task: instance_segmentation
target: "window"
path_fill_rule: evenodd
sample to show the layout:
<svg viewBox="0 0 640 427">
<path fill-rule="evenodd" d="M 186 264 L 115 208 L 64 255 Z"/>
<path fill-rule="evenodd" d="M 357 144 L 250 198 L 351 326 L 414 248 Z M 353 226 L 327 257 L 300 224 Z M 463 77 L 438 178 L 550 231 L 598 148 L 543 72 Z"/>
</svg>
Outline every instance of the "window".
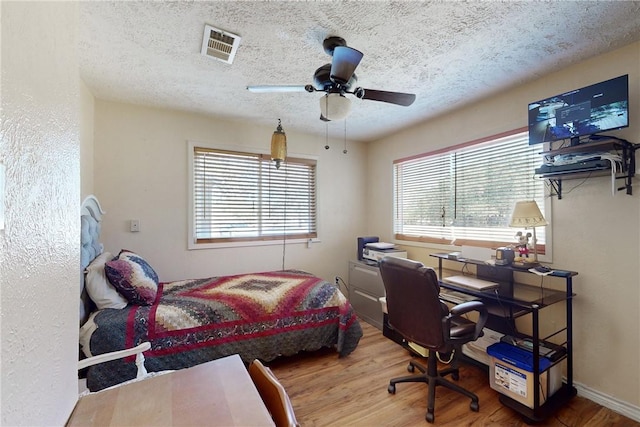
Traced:
<svg viewBox="0 0 640 427">
<path fill-rule="evenodd" d="M 513 207 L 518 200 L 536 200 L 544 216 L 544 181 L 534 177 L 533 171 L 540 163 L 540 146 L 529 146 L 527 132 L 520 132 L 509 135 L 489 138 L 477 143 L 469 143 L 436 152 L 394 161 L 394 231 L 396 239 L 460 245 L 464 244 L 491 247 L 515 243 L 514 235 L 518 230 L 508 226 Z M 536 229 L 539 253 L 543 253 L 546 238 L 544 226 Z"/>
<path fill-rule="evenodd" d="M 231 151 L 193 146 L 193 234 L 195 244 L 247 241 L 260 241 L 282 239 L 317 238 L 316 221 L 316 160 L 288 158 L 277 170 L 269 155 Z"/>
</svg>

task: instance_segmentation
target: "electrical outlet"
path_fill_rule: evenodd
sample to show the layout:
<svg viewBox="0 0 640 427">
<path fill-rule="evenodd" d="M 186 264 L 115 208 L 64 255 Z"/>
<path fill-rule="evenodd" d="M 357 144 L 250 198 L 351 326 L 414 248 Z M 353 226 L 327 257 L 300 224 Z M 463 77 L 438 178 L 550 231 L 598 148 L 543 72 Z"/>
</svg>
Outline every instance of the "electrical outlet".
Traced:
<svg viewBox="0 0 640 427">
<path fill-rule="evenodd" d="M 339 286 L 339 282 L 340 278 L 339 276 L 335 276 L 334 278 L 334 282 L 336 286 Z"/>
</svg>

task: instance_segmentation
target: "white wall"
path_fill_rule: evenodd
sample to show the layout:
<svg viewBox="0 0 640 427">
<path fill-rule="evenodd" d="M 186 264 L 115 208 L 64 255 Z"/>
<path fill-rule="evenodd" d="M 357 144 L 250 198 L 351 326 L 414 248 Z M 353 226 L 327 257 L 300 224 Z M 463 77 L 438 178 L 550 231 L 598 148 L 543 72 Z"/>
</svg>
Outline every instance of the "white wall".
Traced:
<svg viewBox="0 0 640 427">
<path fill-rule="evenodd" d="M 2 67 L 2 113 L 0 159 L 6 166 L 6 230 L 0 231 L 1 347 L 1 425 L 64 425 L 77 399 L 78 309 L 79 287 L 79 210 L 80 190 L 79 155 L 79 86 L 77 40 L 77 4 L 70 2 L 1 2 Z"/>
<path fill-rule="evenodd" d="M 636 411 L 640 411 L 640 275 L 640 180 L 634 179 L 633 197 L 620 192 L 612 197 L 609 178 L 603 177 L 581 181 L 564 181 L 563 200 L 553 199 L 551 222 L 553 229 L 553 267 L 579 271 L 574 283 L 574 290 L 577 295 L 574 301 L 574 381 L 605 395 L 634 406 Z M 640 144 L 640 43 L 635 43 L 619 50 L 597 57 L 422 124 L 370 145 L 367 178 L 368 231 L 381 234 L 385 240 L 392 240 L 392 160 L 527 126 L 527 104 L 535 100 L 625 74 L 629 74 L 631 128 L 611 133 Z M 410 257 L 435 266 L 436 260 L 428 256 L 430 249 L 411 245 L 408 249 Z"/>
<path fill-rule="evenodd" d="M 88 195 L 93 194 L 94 182 L 94 135 L 94 117 L 95 113 L 94 108 L 94 98 L 87 86 L 80 80 L 80 103 L 81 107 L 80 112 L 81 116 L 80 127 L 80 143 L 81 189 L 81 196 L 83 201 Z"/>
<path fill-rule="evenodd" d="M 272 134 L 277 124 L 275 117 L 273 128 L 259 127 L 247 123 L 231 122 L 204 116 L 96 100 L 95 104 L 94 191 L 106 212 L 102 232 L 107 250 L 116 253 L 123 248 L 137 251 L 156 269 L 162 281 L 282 269 L 282 245 L 200 250 L 187 250 L 188 206 L 188 173 L 187 140 L 268 150 Z M 348 155 L 342 153 L 344 141 L 332 141 L 330 150 L 324 150 L 324 138 L 287 132 L 287 118 L 282 116 L 282 124 L 287 136 L 289 155 L 301 154 L 318 157 L 318 202 L 319 242 L 308 248 L 303 244 L 287 244 L 285 250 L 285 268 L 304 269 L 331 281 L 335 275 L 347 278 L 347 261 L 356 256 L 356 238 L 365 231 L 364 165 L 366 161 L 365 148 L 361 143 L 348 143 Z M 133 233 L 128 230 L 131 218 L 140 220 L 140 232 Z"/>
</svg>

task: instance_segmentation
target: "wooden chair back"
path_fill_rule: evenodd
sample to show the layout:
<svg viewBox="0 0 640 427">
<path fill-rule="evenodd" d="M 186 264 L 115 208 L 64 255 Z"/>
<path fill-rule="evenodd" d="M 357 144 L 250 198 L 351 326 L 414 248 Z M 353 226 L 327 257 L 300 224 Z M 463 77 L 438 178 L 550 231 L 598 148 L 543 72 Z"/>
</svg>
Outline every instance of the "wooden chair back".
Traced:
<svg viewBox="0 0 640 427">
<path fill-rule="evenodd" d="M 296 419 L 293 407 L 285 389 L 271 370 L 256 359 L 249 366 L 249 373 L 262 399 L 277 427 L 297 427 L 299 424 Z"/>
</svg>

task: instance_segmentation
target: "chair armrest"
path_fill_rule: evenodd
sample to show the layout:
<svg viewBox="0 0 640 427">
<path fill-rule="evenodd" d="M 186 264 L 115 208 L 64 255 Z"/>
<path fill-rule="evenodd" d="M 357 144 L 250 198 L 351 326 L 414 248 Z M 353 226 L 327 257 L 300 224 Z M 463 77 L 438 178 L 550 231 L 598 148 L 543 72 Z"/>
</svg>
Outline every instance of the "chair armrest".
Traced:
<svg viewBox="0 0 640 427">
<path fill-rule="evenodd" d="M 467 313 L 471 311 L 482 311 L 482 310 L 486 311 L 486 307 L 484 305 L 481 301 L 468 301 L 463 303 L 456 305 L 448 310 L 452 315 L 457 316 Z"/>
<path fill-rule="evenodd" d="M 481 336 L 482 336 L 484 326 L 488 318 L 488 312 L 486 307 L 482 301 L 469 301 L 454 306 L 450 309 L 447 323 L 450 328 L 450 323 L 451 317 L 458 317 L 473 311 L 478 312 L 479 316 L 477 321 L 475 323 L 474 340 Z"/>
</svg>

